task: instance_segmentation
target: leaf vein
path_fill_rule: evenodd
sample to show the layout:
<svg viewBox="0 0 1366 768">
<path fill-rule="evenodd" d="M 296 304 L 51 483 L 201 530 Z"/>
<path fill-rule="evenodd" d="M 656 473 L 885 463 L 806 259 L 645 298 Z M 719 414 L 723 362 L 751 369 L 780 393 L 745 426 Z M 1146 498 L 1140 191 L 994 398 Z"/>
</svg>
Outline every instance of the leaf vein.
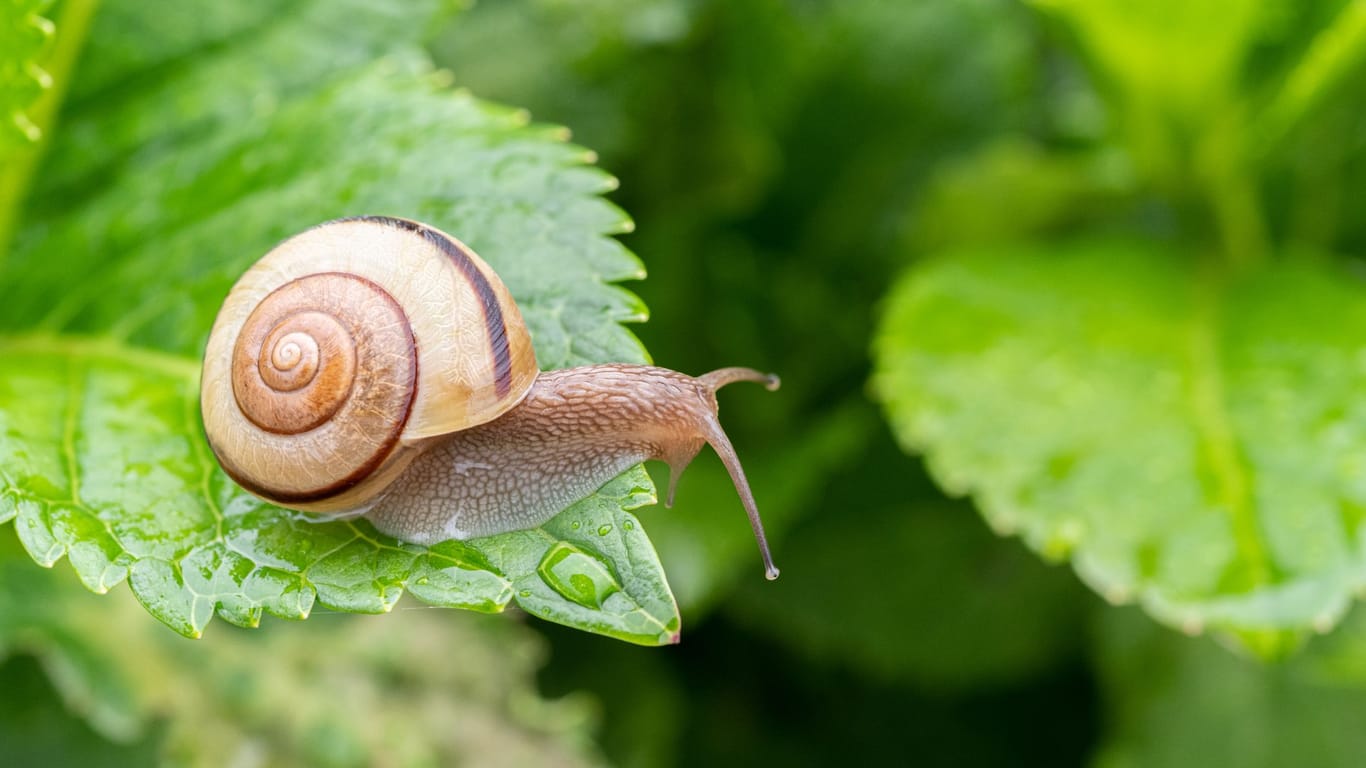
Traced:
<svg viewBox="0 0 1366 768">
<path fill-rule="evenodd" d="M 78 460 L 76 453 L 76 434 L 78 425 L 80 404 L 82 397 L 81 380 L 82 376 L 78 371 L 80 365 L 75 357 L 68 359 L 66 369 L 67 378 L 66 399 L 63 410 L 62 441 L 62 452 L 67 476 L 70 501 L 74 506 L 80 508 L 84 506 L 81 500 Z"/>
<path fill-rule="evenodd" d="M 1191 322 L 1188 350 L 1191 367 L 1191 393 L 1194 422 L 1201 448 L 1213 474 L 1215 503 L 1230 516 L 1237 553 L 1246 565 L 1247 583 L 1239 586 L 1250 588 L 1276 582 L 1275 567 L 1265 546 L 1251 490 L 1250 470 L 1240 451 L 1235 427 L 1231 421 L 1219 355 L 1216 327 L 1219 321 L 1221 286 L 1212 276 L 1203 276 L 1197 280 L 1196 309 Z"/>
</svg>

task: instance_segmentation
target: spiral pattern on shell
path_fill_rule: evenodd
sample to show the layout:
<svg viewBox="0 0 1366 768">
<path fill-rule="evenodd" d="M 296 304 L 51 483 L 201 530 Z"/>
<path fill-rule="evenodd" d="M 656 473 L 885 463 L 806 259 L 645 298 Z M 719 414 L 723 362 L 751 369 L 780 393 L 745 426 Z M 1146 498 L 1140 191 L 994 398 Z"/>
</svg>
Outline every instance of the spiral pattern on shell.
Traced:
<svg viewBox="0 0 1366 768">
<path fill-rule="evenodd" d="M 412 332 L 402 308 L 380 286 L 354 275 L 326 273 L 302 277 L 277 289 L 256 306 L 245 322 L 233 350 L 231 379 L 234 398 L 245 417 L 275 439 L 257 447 L 279 451 L 249 476 L 232 461 L 223 463 L 234 479 L 260 495 L 284 502 L 304 502 L 325 498 L 360 482 L 385 461 L 396 445 L 410 413 L 418 362 Z M 298 484 L 299 472 L 285 465 L 305 464 L 311 487 Z"/>
<path fill-rule="evenodd" d="M 375 217 L 332 221 L 289 239 L 265 256 L 240 279 L 221 309 L 206 350 L 201 397 L 206 433 L 223 469 L 242 487 L 276 504 L 313 511 L 357 512 L 374 501 L 413 458 L 437 437 L 493 419 L 523 399 L 538 370 L 519 311 L 494 272 L 462 244 L 435 229 L 406 220 Z"/>
</svg>

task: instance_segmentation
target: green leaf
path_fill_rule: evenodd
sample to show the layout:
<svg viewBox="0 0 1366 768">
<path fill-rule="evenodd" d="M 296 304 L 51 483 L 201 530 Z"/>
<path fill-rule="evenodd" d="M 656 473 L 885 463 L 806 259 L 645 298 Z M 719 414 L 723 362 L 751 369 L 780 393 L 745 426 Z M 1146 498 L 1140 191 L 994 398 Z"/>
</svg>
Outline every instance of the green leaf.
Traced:
<svg viewBox="0 0 1366 768">
<path fill-rule="evenodd" d="M 425 220 L 460 237 L 498 270 L 526 315 L 543 368 L 554 368 L 606 359 L 644 360 L 644 351 L 618 323 L 645 317 L 640 301 L 606 282 L 643 276 L 638 260 L 605 235 L 630 228 L 627 216 L 596 196 L 616 184 L 610 176 L 584 165 L 591 153 L 563 142 L 563 130 L 527 124 L 526 115 L 449 91 L 415 50 L 398 48 L 389 59 L 370 62 L 356 53 L 378 53 L 376 40 L 402 41 L 409 19 L 337 4 L 301 3 L 297 12 L 266 21 L 266 28 L 178 63 L 172 73 L 126 95 L 114 87 L 80 101 L 67 120 L 6 277 L 10 302 L 0 314 L 0 327 L 93 333 L 197 357 L 218 306 L 236 276 L 278 241 L 321 220 L 360 213 L 397 213 Z M 99 72 L 94 40 L 88 66 Z M 65 269 L 87 277 L 72 285 Z M 71 195 L 81 194 L 81 207 L 72 208 Z"/>
<path fill-rule="evenodd" d="M 1159 768 L 1196 765 L 1236 765 L 1251 768 L 1359 766 L 1366 742 L 1358 723 L 1366 701 L 1366 679 L 1343 672 L 1350 659 L 1360 660 L 1366 647 L 1366 627 L 1361 611 L 1356 611 L 1345 625 L 1328 637 L 1315 638 L 1303 654 L 1282 664 L 1265 665 L 1229 653 L 1207 638 L 1185 638 L 1144 620 L 1133 611 L 1109 611 L 1099 626 L 1097 645 L 1101 687 L 1108 712 L 1107 733 L 1094 763 L 1099 768 Z"/>
<path fill-rule="evenodd" d="M 1334 626 L 1366 582 L 1366 491 L 1361 469 L 1366 463 L 1366 419 L 1358 394 L 1366 383 L 1366 293 L 1358 278 L 1315 262 L 1285 262 L 1235 280 L 1200 271 L 1191 256 L 1157 245 L 1118 242 L 957 254 L 911 270 L 894 290 L 876 345 L 876 388 L 905 447 L 925 452 L 935 478 L 952 493 L 971 493 L 994 529 L 1017 534 L 1049 558 L 1071 557 L 1083 579 L 1115 603 L 1138 599 L 1154 616 L 1191 632 L 1209 628 L 1231 631 L 1255 651 L 1269 656 L 1293 646 L 1306 629 Z"/>
<path fill-rule="evenodd" d="M 41 564 L 50 566 L 65 554 L 87 587 L 101 593 L 127 578 L 134 593 L 154 616 L 184 635 L 198 636 L 215 612 L 236 625 L 256 626 L 263 613 L 297 620 L 308 616 L 315 599 L 331 609 L 371 613 L 389 611 L 410 584 L 416 596 L 428 603 L 491 612 L 501 611 L 512 600 L 537 616 L 644 644 L 677 641 L 678 615 L 653 550 L 630 510 L 655 500 L 647 477 L 640 469 L 626 474 L 540 528 L 465 542 L 448 542 L 428 549 L 385 538 L 360 519 L 321 524 L 258 501 L 226 480 L 198 430 L 196 369 L 193 362 L 112 344 L 36 338 L 0 344 L 5 364 L 0 383 L 0 520 L 12 519 L 25 546 Z M 585 578 L 611 578 L 599 600 L 590 601 L 566 585 Z M 580 559 L 542 565 L 570 547 Z"/>
<path fill-rule="evenodd" d="M 527 124 L 526 116 L 450 90 L 416 45 L 423 23 L 445 10 L 440 3 L 296 2 L 284 9 L 222 8 L 176 18 L 194 17 L 181 37 L 154 6 L 115 0 L 96 21 L 86 65 L 4 275 L 0 329 L 8 329 L 0 375 L 0 520 L 13 516 L 28 551 L 46 565 L 66 554 L 86 585 L 100 592 L 125 579 L 150 612 L 183 634 L 197 636 L 215 613 L 238 625 L 253 626 L 263 613 L 301 619 L 317 601 L 338 611 L 389 611 L 405 589 L 433 604 L 496 612 L 515 601 L 534 614 L 640 643 L 675 642 L 679 627 L 677 610 L 651 545 L 630 511 L 654 500 L 645 472 L 635 469 L 535 531 L 424 549 L 379 536 L 363 521 L 323 524 L 259 503 L 228 482 L 207 454 L 197 416 L 197 360 L 218 305 L 242 270 L 286 235 L 333 217 L 371 212 L 412 216 L 458 235 L 496 267 L 521 306 L 545 369 L 606 360 L 643 361 L 646 353 L 619 322 L 644 318 L 641 302 L 609 281 L 642 276 L 638 260 L 607 235 L 629 228 L 627 216 L 597 196 L 615 184 L 611 177 L 586 165 L 592 153 L 565 143 L 562 129 Z M 591 601 L 576 587 L 582 576 L 593 582 L 601 600 Z M 540 567 L 567 546 L 584 556 Z"/>
<path fill-rule="evenodd" d="M 1011 136 L 986 145 L 977 153 L 948 164 L 926 185 L 917 209 L 917 248 L 932 252 L 947 247 L 981 246 L 1030 240 L 1103 213 L 1111 214 L 1125 209 L 1122 205 L 1133 186 L 1132 170 L 1114 151 L 1068 154 L 1049 152 L 1036 143 Z"/>
<path fill-rule="evenodd" d="M 574 696 L 546 702 L 536 694 L 534 672 L 545 653 L 534 634 L 513 622 L 413 609 L 383 619 L 330 615 L 302 625 L 283 624 L 252 634 L 229 629 L 192 644 L 139 618 L 141 610 L 123 593 L 98 598 L 85 592 L 69 573 L 44 573 L 33 567 L 8 531 L 0 533 L 0 659 L 13 654 L 30 654 L 42 664 L 63 702 L 105 738 L 121 743 L 139 742 L 139 752 L 158 750 L 163 764 L 205 766 L 238 763 L 281 765 L 585 765 L 599 762 L 584 747 L 592 716 Z"/>
<path fill-rule="evenodd" d="M 53 23 L 41 15 L 52 0 L 16 0 L 9 3 L 0 16 L 0 158 L 5 156 L 4 150 L 19 144 L 37 141 L 42 133 L 27 112 L 46 88 L 51 87 L 51 77 L 40 65 L 41 56 L 53 34 Z"/>
</svg>

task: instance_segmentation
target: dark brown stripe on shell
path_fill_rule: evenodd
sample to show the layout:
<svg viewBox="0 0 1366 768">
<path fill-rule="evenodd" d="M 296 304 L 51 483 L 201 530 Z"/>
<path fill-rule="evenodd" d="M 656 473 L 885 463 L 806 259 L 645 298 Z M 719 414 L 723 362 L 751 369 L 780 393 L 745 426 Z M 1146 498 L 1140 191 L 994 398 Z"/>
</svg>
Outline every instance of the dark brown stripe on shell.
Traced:
<svg viewBox="0 0 1366 768">
<path fill-rule="evenodd" d="M 466 251 L 455 242 L 441 233 L 414 221 L 400 218 L 381 216 L 358 216 L 342 221 L 362 221 L 387 225 L 420 235 L 441 250 L 459 270 L 478 296 L 485 321 L 485 331 L 494 360 L 495 390 L 498 397 L 508 396 L 512 386 L 512 367 L 511 354 L 505 321 L 495 292 L 487 277 L 477 268 Z"/>
</svg>

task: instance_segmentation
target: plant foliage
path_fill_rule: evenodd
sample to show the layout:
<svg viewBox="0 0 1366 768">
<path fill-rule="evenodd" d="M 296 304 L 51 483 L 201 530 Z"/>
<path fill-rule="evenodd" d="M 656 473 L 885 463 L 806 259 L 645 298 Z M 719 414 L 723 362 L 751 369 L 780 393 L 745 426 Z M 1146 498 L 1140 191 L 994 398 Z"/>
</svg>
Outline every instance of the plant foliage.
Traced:
<svg viewBox="0 0 1366 768">
<path fill-rule="evenodd" d="M 72 96 L 3 272 L 6 300 L 0 314 L 4 363 L 0 380 L 0 518 L 12 518 L 28 550 L 45 566 L 67 554 L 86 586 L 101 592 L 125 579 L 154 616 L 183 634 L 197 636 L 214 614 L 253 627 L 263 613 L 302 619 L 317 602 L 335 610 L 387 612 L 405 590 L 430 603 L 497 612 L 513 602 L 537 615 L 647 645 L 677 640 L 679 617 L 653 549 L 630 511 L 654 500 L 650 480 L 636 469 L 539 529 L 427 549 L 398 543 L 356 520 L 321 524 L 256 501 L 228 482 L 207 454 L 197 416 L 197 359 L 217 307 L 239 273 L 281 238 L 329 218 L 362 213 L 409 215 L 459 235 L 499 270 L 525 313 L 543 368 L 607 360 L 644 361 L 644 351 L 618 322 L 643 318 L 643 305 L 610 282 L 642 275 L 638 261 L 608 236 L 629 228 L 627 216 L 597 196 L 615 183 L 557 128 L 528 124 L 525 115 L 451 90 L 418 48 L 423 28 L 449 11 L 439 2 L 403 5 L 299 1 L 282 7 L 162 8 L 110 1 L 97 18 Z"/>
<path fill-rule="evenodd" d="M 1132 3 L 1055 1 L 1037 4 L 1061 23 L 1088 61 L 1111 122 L 1083 151 L 1111 157 L 1110 183 L 1101 183 L 1121 216 L 1092 213 L 1081 231 L 1103 227 L 1107 234 L 1033 240 L 1088 193 L 1088 186 L 1052 186 L 1053 194 L 1027 195 L 1027 227 L 978 227 L 999 236 L 990 246 L 948 248 L 908 271 L 893 291 L 875 347 L 878 392 L 904 445 L 925 453 L 936 477 L 950 493 L 971 493 L 996 531 L 1018 534 L 1049 558 L 1069 558 L 1086 582 L 1113 602 L 1140 601 L 1155 617 L 1194 633 L 1210 627 L 1232 633 L 1260 655 L 1273 656 L 1298 646 L 1308 629 L 1331 629 L 1363 586 L 1366 558 L 1360 475 L 1366 452 L 1358 407 L 1366 284 L 1325 257 L 1314 240 L 1281 225 L 1267 204 L 1282 164 L 1305 154 L 1293 141 L 1314 129 L 1325 104 L 1366 49 L 1366 26 L 1358 6 L 1348 3 L 1321 29 L 1304 28 L 1273 3 Z M 1032 158 L 1033 179 L 1061 161 Z M 1155 228 L 1143 208 L 1170 217 L 1170 225 Z M 1019 220 L 1004 204 L 985 217 Z M 1075 168 L 1099 169 L 1104 164 L 1083 159 Z"/>
</svg>

